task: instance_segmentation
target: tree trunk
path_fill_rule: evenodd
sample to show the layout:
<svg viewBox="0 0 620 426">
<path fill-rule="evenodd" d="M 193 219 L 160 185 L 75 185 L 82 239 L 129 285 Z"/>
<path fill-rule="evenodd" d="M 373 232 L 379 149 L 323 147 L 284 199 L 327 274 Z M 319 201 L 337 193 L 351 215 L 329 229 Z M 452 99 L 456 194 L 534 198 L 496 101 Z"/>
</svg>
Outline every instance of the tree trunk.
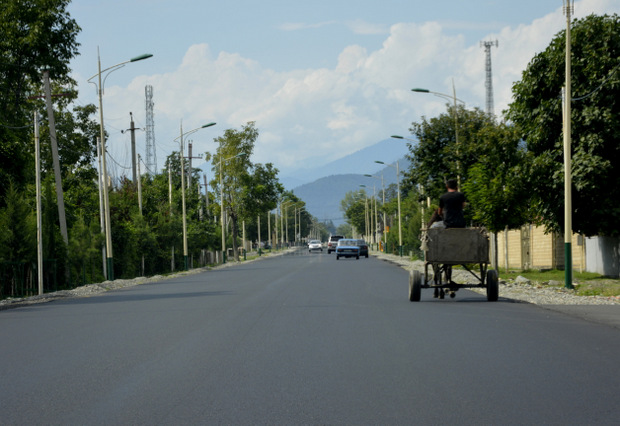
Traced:
<svg viewBox="0 0 620 426">
<path fill-rule="evenodd" d="M 238 228 L 238 223 L 236 215 L 231 215 L 232 229 L 232 242 L 233 254 L 234 260 L 238 262 L 239 261 L 239 257 L 237 244 Z"/>
</svg>

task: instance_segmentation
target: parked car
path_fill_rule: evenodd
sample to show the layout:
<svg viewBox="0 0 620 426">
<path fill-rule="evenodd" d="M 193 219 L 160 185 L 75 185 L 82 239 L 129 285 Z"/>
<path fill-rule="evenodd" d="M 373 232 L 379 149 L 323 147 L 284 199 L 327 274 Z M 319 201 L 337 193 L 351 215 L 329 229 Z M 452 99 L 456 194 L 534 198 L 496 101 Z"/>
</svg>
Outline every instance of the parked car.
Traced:
<svg viewBox="0 0 620 426">
<path fill-rule="evenodd" d="M 360 253 L 360 249 L 358 245 L 357 240 L 351 239 L 345 239 L 343 238 L 338 241 L 335 251 L 337 261 L 341 257 L 354 257 L 359 260 Z"/>
<path fill-rule="evenodd" d="M 344 238 L 343 236 L 339 235 L 331 235 L 329 238 L 327 245 L 327 250 L 329 255 L 332 251 L 336 251 L 337 243 L 340 239 Z"/>
<path fill-rule="evenodd" d="M 357 240 L 357 243 L 359 247 L 359 252 L 360 256 L 364 256 L 366 258 L 370 257 L 369 256 L 368 246 L 366 242 L 365 241 L 360 239 L 361 240 Z"/>
<path fill-rule="evenodd" d="M 322 245 L 321 241 L 317 240 L 310 240 L 308 244 L 308 248 L 309 252 L 311 252 L 315 250 L 321 251 L 322 253 Z"/>
</svg>

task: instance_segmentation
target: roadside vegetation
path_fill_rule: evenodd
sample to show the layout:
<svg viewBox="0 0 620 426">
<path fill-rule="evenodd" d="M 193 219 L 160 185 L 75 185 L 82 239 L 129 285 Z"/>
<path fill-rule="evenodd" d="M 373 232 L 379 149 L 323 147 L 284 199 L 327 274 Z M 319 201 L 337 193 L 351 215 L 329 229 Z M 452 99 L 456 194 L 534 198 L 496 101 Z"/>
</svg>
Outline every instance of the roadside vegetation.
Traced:
<svg viewBox="0 0 620 426">
<path fill-rule="evenodd" d="M 404 254 L 420 258 L 420 229 L 434 211 L 448 179 L 457 178 L 468 200 L 466 219 L 470 225 L 484 227 L 492 233 L 518 229 L 527 224 L 542 226 L 547 232 L 564 233 L 563 114 L 561 92 L 565 76 L 565 31 L 559 31 L 545 49 L 533 58 L 512 90 L 513 101 L 502 115 L 504 120 L 476 108 L 471 109 L 448 102 L 446 113 L 411 123 L 408 161 L 411 165 L 402 172 L 401 192 L 402 241 Z M 620 162 L 613 160 L 620 155 L 620 121 L 614 119 L 620 106 L 620 16 L 589 16 L 573 21 L 571 31 L 573 64 L 572 69 L 572 231 L 587 237 L 600 236 L 620 238 L 620 208 L 615 207 L 620 196 Z M 397 193 L 395 186 L 385 188 L 385 194 L 371 194 L 366 188 L 350 192 L 342 201 L 342 210 L 355 230 L 370 239 L 377 228 L 387 237 L 386 252 L 396 253 L 399 247 Z M 600 291 L 581 284 L 581 291 Z"/>
<path fill-rule="evenodd" d="M 620 296 L 620 279 L 611 279 L 595 273 L 573 271 L 573 281 L 575 294 L 582 296 L 598 296 L 611 297 Z M 565 286 L 564 281 L 565 274 L 563 270 L 533 271 L 518 271 L 512 270 L 505 272 L 500 270 L 499 274 L 501 280 L 514 280 L 519 276 L 526 278 L 532 282 L 532 285 L 551 286 L 560 288 Z"/>
</svg>

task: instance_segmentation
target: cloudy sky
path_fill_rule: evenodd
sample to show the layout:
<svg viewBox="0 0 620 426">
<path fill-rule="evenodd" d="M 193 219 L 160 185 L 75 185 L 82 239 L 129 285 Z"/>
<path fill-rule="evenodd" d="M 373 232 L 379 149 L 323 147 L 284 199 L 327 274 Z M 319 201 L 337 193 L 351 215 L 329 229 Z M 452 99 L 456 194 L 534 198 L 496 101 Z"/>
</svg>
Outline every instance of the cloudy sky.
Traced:
<svg viewBox="0 0 620 426">
<path fill-rule="evenodd" d="M 562 0 L 460 0 L 419 1 L 411 0 L 311 0 L 304 2 L 285 0 L 207 0 L 199 2 L 188 0 L 73 0 L 68 11 L 83 29 L 78 38 L 81 55 L 71 63 L 80 90 L 79 104 L 97 103 L 96 88 L 85 80 L 97 73 L 97 48 L 104 68 L 148 52 L 154 57 L 131 64 L 109 75 L 105 83 L 104 110 L 106 129 L 110 134 L 108 151 L 121 166 L 131 165 L 128 129 L 130 110 L 138 127 L 145 127 L 145 85 L 153 85 L 157 163 L 160 170 L 168 154 L 180 148 L 174 139 L 179 136 L 181 122 L 185 131 L 215 120 L 218 125 L 192 134 L 195 154 L 216 149 L 213 139 L 229 128 L 237 128 L 253 120 L 260 132 L 252 161 L 273 163 L 285 176 L 347 155 L 395 134 L 407 135 L 410 124 L 423 116 L 432 117 L 445 111 L 445 99 L 409 90 L 415 87 L 451 94 L 453 81 L 457 97 L 471 107 L 485 108 L 485 55 L 480 41 L 499 41 L 492 51 L 495 113 L 500 114 L 511 101 L 511 87 L 535 54 L 545 49 L 554 35 L 566 27 Z M 583 0 L 574 2 L 575 16 L 620 13 L 620 0 Z M 145 132 L 137 132 L 138 150 L 144 158 Z"/>
</svg>

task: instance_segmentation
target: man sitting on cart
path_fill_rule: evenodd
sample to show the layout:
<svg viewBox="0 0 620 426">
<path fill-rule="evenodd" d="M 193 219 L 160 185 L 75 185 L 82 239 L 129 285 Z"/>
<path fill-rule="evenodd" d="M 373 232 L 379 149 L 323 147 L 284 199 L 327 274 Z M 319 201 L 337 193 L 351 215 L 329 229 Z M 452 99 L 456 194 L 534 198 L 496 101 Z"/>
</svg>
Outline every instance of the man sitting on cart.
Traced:
<svg viewBox="0 0 620 426">
<path fill-rule="evenodd" d="M 464 193 L 458 191 L 458 185 L 456 179 L 449 179 L 446 184 L 447 192 L 440 197 L 439 204 L 439 213 L 443 218 L 446 228 L 465 228 L 466 224 L 463 211 L 466 201 Z"/>
<path fill-rule="evenodd" d="M 438 214 L 443 217 L 443 222 L 446 228 L 466 228 L 466 223 L 463 212 L 466 201 L 465 195 L 458 191 L 458 182 L 454 179 L 449 179 L 446 183 L 447 192 L 440 197 Z M 449 264 L 444 266 L 448 283 L 451 282 L 451 276 L 452 268 Z M 444 299 L 444 293 L 443 289 L 439 290 L 435 287 L 434 297 Z M 435 265 L 434 270 L 435 280 L 436 284 L 440 281 L 438 265 Z"/>
</svg>

